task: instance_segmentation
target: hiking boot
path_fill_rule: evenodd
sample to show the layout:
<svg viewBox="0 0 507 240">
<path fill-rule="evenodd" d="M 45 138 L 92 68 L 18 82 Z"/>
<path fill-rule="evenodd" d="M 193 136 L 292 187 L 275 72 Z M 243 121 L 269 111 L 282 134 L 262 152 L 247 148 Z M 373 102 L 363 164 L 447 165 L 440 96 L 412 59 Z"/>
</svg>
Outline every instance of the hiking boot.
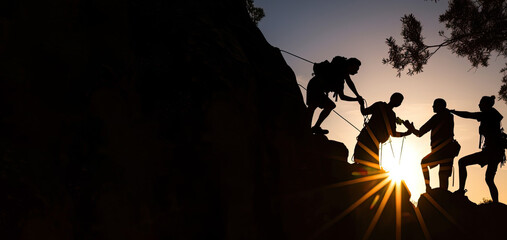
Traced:
<svg viewBox="0 0 507 240">
<path fill-rule="evenodd" d="M 313 134 L 327 134 L 330 132 L 327 130 L 323 129 L 320 127 L 312 127 L 311 129 Z"/>
</svg>

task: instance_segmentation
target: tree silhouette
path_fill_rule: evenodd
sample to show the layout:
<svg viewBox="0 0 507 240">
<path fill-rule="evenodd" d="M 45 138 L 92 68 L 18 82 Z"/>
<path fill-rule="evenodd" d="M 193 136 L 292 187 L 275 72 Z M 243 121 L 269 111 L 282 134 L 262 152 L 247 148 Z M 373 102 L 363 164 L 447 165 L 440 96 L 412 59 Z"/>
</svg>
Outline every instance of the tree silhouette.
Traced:
<svg viewBox="0 0 507 240">
<path fill-rule="evenodd" d="M 265 16 L 264 10 L 261 8 L 255 7 L 254 5 L 254 1 L 252 0 L 246 0 L 246 4 L 247 10 L 253 22 L 256 24 Z"/>
<path fill-rule="evenodd" d="M 424 38 L 421 34 L 422 27 L 420 22 L 411 14 L 405 15 L 401 18 L 402 26 L 403 45 L 398 45 L 392 36 L 387 38 L 386 42 L 389 47 L 388 57 L 382 60 L 383 63 L 392 65 L 398 72 L 397 76 L 401 76 L 401 72 L 407 69 L 407 74 L 411 75 L 422 72 L 424 66 L 435 52 L 436 53 L 440 48 L 446 47 L 459 56 L 468 58 L 472 66 L 476 68 L 480 66 L 487 67 L 491 55 L 496 52 L 498 56 L 507 57 L 507 1 L 503 0 L 450 0 L 448 8 L 445 13 L 439 16 L 439 21 L 445 24 L 446 29 L 450 30 L 450 36 L 443 31 L 439 31 L 439 35 L 444 39 L 440 44 L 428 45 L 423 42 Z M 500 72 L 503 76 L 502 80 L 503 84 L 499 92 L 500 98 L 507 102 L 507 64 Z"/>
</svg>

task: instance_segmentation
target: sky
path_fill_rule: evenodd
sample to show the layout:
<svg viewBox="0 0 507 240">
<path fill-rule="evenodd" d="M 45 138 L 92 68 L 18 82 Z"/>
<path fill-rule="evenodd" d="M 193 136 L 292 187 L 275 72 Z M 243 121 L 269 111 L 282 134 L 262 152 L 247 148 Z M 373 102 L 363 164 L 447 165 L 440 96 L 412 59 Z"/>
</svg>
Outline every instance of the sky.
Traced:
<svg viewBox="0 0 507 240">
<path fill-rule="evenodd" d="M 392 93 L 400 92 L 406 97 L 400 107 L 394 109 L 398 117 L 413 122 L 417 129 L 421 126 L 433 115 L 432 106 L 434 99 L 441 98 L 446 100 L 448 108 L 462 111 L 479 112 L 478 103 L 482 96 L 498 95 L 502 77 L 499 71 L 505 64 L 505 58 L 492 56 L 487 68 L 473 68 L 467 59 L 459 57 L 447 49 L 440 49 L 429 61 L 420 74 L 409 76 L 403 73 L 400 78 L 396 76 L 397 72 L 389 65 L 382 64 L 381 60 L 388 56 L 388 48 L 385 42 L 386 38 L 392 36 L 401 44 L 401 16 L 412 13 L 421 22 L 426 45 L 441 43 L 438 31 L 450 32 L 438 20 L 438 16 L 444 13 L 448 5 L 448 1 L 400 0 L 368 1 L 363 0 L 345 1 L 319 0 L 254 0 L 255 6 L 263 8 L 266 16 L 259 22 L 258 26 L 269 43 L 273 46 L 295 54 L 314 62 L 329 61 L 336 55 L 358 58 L 362 63 L 359 73 L 351 77 L 361 96 L 366 99 L 368 106 L 378 101 L 388 102 Z M 422 173 L 420 169 L 420 161 L 430 150 L 430 133 L 420 138 L 413 135 L 404 138 L 392 138 L 393 153 L 389 145 L 384 145 L 383 151 L 384 162 L 395 159 L 405 168 L 405 181 L 412 194 L 412 199 L 416 200 L 425 190 Z M 475 120 L 455 117 L 455 138 L 462 146 L 460 153 L 454 161 L 454 187 L 452 176 L 449 182 L 449 190 L 452 192 L 458 189 L 458 158 L 480 151 L 478 147 L 479 137 L 478 131 L 479 123 Z M 338 116 L 332 112 L 322 125 L 323 129 L 329 129 L 328 138 L 344 143 L 352 154 L 359 132 Z M 472 202 L 479 203 L 491 197 L 484 179 L 486 168 L 475 165 L 468 167 L 467 191 L 466 195 Z M 337 101 L 335 111 L 359 128 L 363 127 L 363 119 L 357 102 Z M 312 64 L 283 53 L 286 61 L 296 74 L 298 83 L 305 87 L 312 76 Z M 498 168 L 495 182 L 499 191 L 499 201 L 507 204 L 507 167 Z M 430 171 L 430 185 L 434 188 L 438 187 L 438 167 Z M 507 118 L 507 105 L 502 101 L 497 101 L 494 107 Z M 345 95 L 354 96 L 346 86 Z M 398 131 L 405 131 L 405 127 L 399 127 Z M 307 93 L 302 89 L 303 98 Z M 505 125 L 505 117 L 501 125 Z"/>
</svg>

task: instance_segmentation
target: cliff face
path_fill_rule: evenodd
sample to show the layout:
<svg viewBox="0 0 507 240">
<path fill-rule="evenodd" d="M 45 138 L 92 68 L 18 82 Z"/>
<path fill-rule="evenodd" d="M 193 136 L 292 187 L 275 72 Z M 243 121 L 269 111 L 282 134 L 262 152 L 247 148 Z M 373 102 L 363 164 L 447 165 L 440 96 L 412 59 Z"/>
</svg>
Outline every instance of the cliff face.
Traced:
<svg viewBox="0 0 507 240">
<path fill-rule="evenodd" d="M 395 239 L 397 218 L 395 202 L 401 201 L 402 238 L 418 239 L 424 236 L 418 225 L 406 188 L 401 188 L 402 197 L 397 200 L 394 194 L 382 200 L 389 184 L 372 191 L 383 179 L 360 180 L 383 172 L 370 168 L 346 163 L 348 151 L 343 144 L 311 135 L 303 101 L 293 72 L 286 64 L 279 51 L 268 44 L 259 30 L 249 19 L 242 1 L 155 1 L 58 1 L 51 4 L 33 0 L 20 2 L 11 0 L 0 3 L 0 129 L 0 206 L 0 236 L 10 239 L 309 239 L 362 238 L 384 201 L 385 209 L 371 233 L 372 238 Z"/>
<path fill-rule="evenodd" d="M 154 239 L 166 238 L 179 239 L 198 238 L 261 239 L 281 237 L 283 233 L 278 197 L 285 168 L 298 161 L 307 129 L 304 104 L 292 70 L 285 63 L 279 51 L 270 46 L 249 18 L 241 1 L 60 1 L 49 4 L 38 1 L 2 1 L 0 45 L 1 98 L 2 204 L 8 207 L 1 220 L 1 234 L 13 238 Z"/>
</svg>

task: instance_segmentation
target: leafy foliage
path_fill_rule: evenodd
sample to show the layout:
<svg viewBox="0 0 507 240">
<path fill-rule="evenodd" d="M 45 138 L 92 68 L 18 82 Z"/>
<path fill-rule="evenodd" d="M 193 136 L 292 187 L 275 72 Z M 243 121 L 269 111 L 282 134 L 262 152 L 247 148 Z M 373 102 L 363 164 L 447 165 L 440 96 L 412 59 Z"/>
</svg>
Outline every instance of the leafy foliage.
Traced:
<svg viewBox="0 0 507 240">
<path fill-rule="evenodd" d="M 408 75 L 412 75 L 416 73 L 422 72 L 423 66 L 427 61 L 431 55 L 428 49 L 429 47 L 424 44 L 423 39 L 424 39 L 421 35 L 422 27 L 419 21 L 417 21 L 413 15 L 409 14 L 404 16 L 401 20 L 403 25 L 402 34 L 404 41 L 403 46 L 398 46 L 394 38 L 390 36 L 386 41 L 389 47 L 389 59 L 383 59 L 384 64 L 390 63 L 398 72 L 398 76 L 400 76 L 402 71 L 409 65 L 412 67 L 408 69 Z"/>
<path fill-rule="evenodd" d="M 261 8 L 255 7 L 253 1 L 254 0 L 246 0 L 246 4 L 247 10 L 253 22 L 256 24 L 265 16 L 264 10 Z"/>
<path fill-rule="evenodd" d="M 507 1 L 503 0 L 451 0 L 445 13 L 439 16 L 439 21 L 445 24 L 446 29 L 450 31 L 449 37 L 442 30 L 438 33 L 443 39 L 442 43 L 435 45 L 426 45 L 423 41 L 424 39 L 421 34 L 422 27 L 419 21 L 411 14 L 401 17 L 403 42 L 402 45 L 398 45 L 393 37 L 389 37 L 386 42 L 389 47 L 389 57 L 382 60 L 383 63 L 392 65 L 397 71 L 399 77 L 406 68 L 409 76 L 423 71 L 423 67 L 428 61 L 430 57 L 442 47 L 446 47 L 459 56 L 467 58 L 473 67 L 487 67 L 489 59 L 494 52 L 503 57 L 507 57 Z M 507 66 L 500 71 L 503 75 L 503 85 L 500 90 L 500 98 L 507 102 Z"/>
</svg>

